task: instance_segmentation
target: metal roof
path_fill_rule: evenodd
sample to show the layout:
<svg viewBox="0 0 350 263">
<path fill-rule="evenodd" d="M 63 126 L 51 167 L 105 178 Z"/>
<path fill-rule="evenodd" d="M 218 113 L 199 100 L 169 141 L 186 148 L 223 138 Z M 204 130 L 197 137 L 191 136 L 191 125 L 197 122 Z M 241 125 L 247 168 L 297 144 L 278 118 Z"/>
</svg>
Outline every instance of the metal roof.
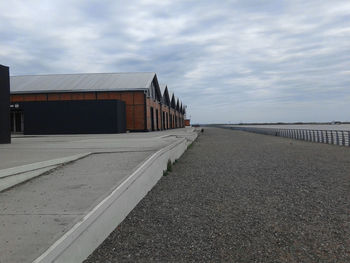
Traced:
<svg viewBox="0 0 350 263">
<path fill-rule="evenodd" d="M 10 76 L 10 89 L 11 93 L 30 93 L 53 92 L 73 92 L 96 91 L 130 90 L 144 90 L 150 88 L 152 82 L 156 75 L 155 73 L 87 73 L 83 74 L 66 74 L 44 75 Z"/>
</svg>

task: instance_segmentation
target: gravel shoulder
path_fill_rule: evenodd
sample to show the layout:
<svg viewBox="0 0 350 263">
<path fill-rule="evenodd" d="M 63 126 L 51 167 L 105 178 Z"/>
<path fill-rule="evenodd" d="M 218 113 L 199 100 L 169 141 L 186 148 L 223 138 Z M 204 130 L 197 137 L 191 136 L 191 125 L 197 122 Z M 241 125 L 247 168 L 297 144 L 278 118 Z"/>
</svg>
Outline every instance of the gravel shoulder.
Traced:
<svg viewBox="0 0 350 263">
<path fill-rule="evenodd" d="M 215 128 L 205 128 L 205 131 L 173 167 L 173 171 L 163 178 L 159 182 L 116 229 L 85 262 L 223 262 L 350 262 L 350 148 L 292 140 L 290 139 Z"/>
</svg>

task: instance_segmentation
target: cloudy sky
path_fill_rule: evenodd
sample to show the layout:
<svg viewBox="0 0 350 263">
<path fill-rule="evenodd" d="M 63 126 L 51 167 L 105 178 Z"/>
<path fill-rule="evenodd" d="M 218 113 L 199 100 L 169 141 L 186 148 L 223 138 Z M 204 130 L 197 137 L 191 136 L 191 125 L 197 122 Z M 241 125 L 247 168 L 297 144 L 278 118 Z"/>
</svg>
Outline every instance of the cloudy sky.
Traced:
<svg viewBox="0 0 350 263">
<path fill-rule="evenodd" d="M 136 1 L 58 0 L 45 1 L 23 0 L 0 1 L 0 64 L 10 66 L 11 75 L 65 73 L 151 71 L 156 72 L 160 83 L 166 84 L 188 107 L 188 115 L 195 123 L 216 123 L 298 121 L 329 121 L 333 120 L 350 121 L 350 0 L 334 0 L 330 1 L 312 0 L 239 0 L 233 1 L 191 0 L 140 0 Z"/>
</svg>

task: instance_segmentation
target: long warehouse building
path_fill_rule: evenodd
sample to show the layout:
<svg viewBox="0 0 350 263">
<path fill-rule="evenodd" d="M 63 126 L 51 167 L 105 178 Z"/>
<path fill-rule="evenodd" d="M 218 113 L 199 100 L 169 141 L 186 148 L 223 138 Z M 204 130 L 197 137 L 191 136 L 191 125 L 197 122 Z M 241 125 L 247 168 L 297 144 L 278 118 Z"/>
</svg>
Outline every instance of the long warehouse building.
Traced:
<svg viewBox="0 0 350 263">
<path fill-rule="evenodd" d="M 185 107 L 180 100 L 173 95 L 170 98 L 167 86 L 160 88 L 156 73 L 88 73 L 84 74 L 31 75 L 10 77 L 11 127 L 11 131 L 15 133 L 34 134 L 63 134 L 86 133 L 118 133 L 128 131 L 153 131 L 184 127 L 185 113 Z"/>
</svg>

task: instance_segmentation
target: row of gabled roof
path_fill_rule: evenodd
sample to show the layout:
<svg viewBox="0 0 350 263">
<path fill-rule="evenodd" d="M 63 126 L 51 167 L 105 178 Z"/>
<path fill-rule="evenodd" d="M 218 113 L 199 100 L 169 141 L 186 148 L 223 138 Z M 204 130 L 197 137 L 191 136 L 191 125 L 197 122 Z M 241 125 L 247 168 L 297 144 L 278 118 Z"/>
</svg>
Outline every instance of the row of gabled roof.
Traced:
<svg viewBox="0 0 350 263">
<path fill-rule="evenodd" d="M 156 73 L 148 72 L 139 72 L 135 73 L 94 73 L 72 74 L 31 75 L 19 76 L 10 76 L 10 86 L 11 94 L 38 93 L 76 92 L 101 91 L 137 91 L 142 90 L 150 97 L 160 102 L 185 114 L 185 107 L 179 99 L 175 97 L 174 93 L 169 94 L 168 88 L 166 85 L 160 88 Z"/>
<path fill-rule="evenodd" d="M 163 93 L 161 103 L 177 110 L 183 114 L 185 114 L 185 107 L 179 99 L 175 97 L 174 93 L 169 94 L 168 88 L 167 85 L 163 85 L 161 88 L 161 89 Z"/>
</svg>

